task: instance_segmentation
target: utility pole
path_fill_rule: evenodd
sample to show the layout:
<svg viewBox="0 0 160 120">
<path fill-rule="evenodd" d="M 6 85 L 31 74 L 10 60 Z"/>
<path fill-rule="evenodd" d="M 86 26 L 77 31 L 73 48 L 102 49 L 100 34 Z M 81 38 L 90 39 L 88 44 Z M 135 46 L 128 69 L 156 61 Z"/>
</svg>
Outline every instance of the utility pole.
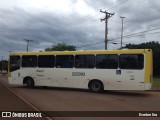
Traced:
<svg viewBox="0 0 160 120">
<path fill-rule="evenodd" d="M 24 39 L 27 43 L 27 51 L 28 53 L 29 46 L 29 42 L 32 42 L 34 40 Z"/>
<path fill-rule="evenodd" d="M 100 8 L 100 12 L 105 13 L 105 18 L 101 19 L 101 23 L 103 21 L 105 21 L 105 48 L 107 51 L 108 38 L 108 19 L 112 17 L 114 14 L 115 13 L 109 13 L 106 11 L 102 11 Z"/>
<path fill-rule="evenodd" d="M 122 49 L 122 45 L 123 33 L 123 20 L 125 17 L 120 16 L 121 20 L 122 18 L 122 22 L 121 35 L 121 45 L 120 49 Z"/>
</svg>

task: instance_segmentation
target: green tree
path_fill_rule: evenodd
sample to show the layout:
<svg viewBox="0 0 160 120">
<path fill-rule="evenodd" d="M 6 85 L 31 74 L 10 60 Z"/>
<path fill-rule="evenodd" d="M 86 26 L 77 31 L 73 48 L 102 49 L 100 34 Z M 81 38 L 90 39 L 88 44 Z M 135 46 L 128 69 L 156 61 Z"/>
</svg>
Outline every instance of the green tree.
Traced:
<svg viewBox="0 0 160 120">
<path fill-rule="evenodd" d="M 134 49 L 153 49 L 151 50 L 155 51 L 159 50 L 160 46 L 159 42 L 155 41 L 157 42 L 153 41 L 150 41 L 152 42 L 148 42 L 135 45 L 136 44 L 125 44 L 127 45 L 123 48 Z"/>
<path fill-rule="evenodd" d="M 53 45 L 49 48 L 46 48 L 45 51 L 65 51 L 66 50 L 71 51 L 75 51 L 76 50 L 76 46 L 70 45 L 68 45 L 64 43 L 58 43 L 57 45 Z"/>
<path fill-rule="evenodd" d="M 2 70 L 6 70 L 7 72 L 8 68 L 8 61 L 6 60 L 2 60 L 4 61 L 0 61 L 0 68 L 1 72 Z"/>
<path fill-rule="evenodd" d="M 148 42 L 135 45 L 136 44 L 128 44 L 123 48 L 134 49 L 152 49 L 153 53 L 153 75 L 156 76 L 160 76 L 160 46 L 159 42 L 151 41 L 152 42 Z"/>
</svg>

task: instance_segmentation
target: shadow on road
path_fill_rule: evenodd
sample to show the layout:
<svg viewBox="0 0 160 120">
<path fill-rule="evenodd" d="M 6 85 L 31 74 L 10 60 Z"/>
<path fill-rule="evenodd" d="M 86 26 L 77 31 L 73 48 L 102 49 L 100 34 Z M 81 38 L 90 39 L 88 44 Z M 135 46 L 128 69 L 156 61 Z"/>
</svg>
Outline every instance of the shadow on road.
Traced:
<svg viewBox="0 0 160 120">
<path fill-rule="evenodd" d="M 104 94 L 114 95 L 121 96 L 132 96 L 143 97 L 147 97 L 151 95 L 147 92 L 149 91 L 105 91 Z"/>
<path fill-rule="evenodd" d="M 17 88 L 27 89 L 36 90 L 52 90 L 56 91 L 54 90 L 59 91 L 68 91 L 73 92 L 71 91 L 76 92 L 85 92 L 93 94 L 104 94 L 109 95 L 124 96 L 133 96 L 142 97 L 146 97 L 150 96 L 149 91 L 126 91 L 128 90 L 124 91 L 112 90 L 113 91 L 107 90 L 106 90 L 101 93 L 95 93 L 88 91 L 90 90 L 84 89 L 69 88 L 55 87 L 49 87 L 43 86 L 45 87 L 40 87 L 28 88 L 24 86 L 12 86 L 14 89 L 14 87 Z"/>
</svg>

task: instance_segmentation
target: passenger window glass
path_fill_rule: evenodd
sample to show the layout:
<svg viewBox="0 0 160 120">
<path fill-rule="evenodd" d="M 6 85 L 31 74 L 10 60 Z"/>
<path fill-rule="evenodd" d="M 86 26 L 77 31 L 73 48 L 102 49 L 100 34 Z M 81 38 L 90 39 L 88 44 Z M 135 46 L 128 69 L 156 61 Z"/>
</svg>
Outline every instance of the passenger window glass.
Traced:
<svg viewBox="0 0 160 120">
<path fill-rule="evenodd" d="M 118 55 L 112 55 L 108 54 L 110 55 L 103 54 L 101 55 L 97 55 L 96 58 L 96 68 L 103 69 L 117 69 L 118 67 Z"/>
<path fill-rule="evenodd" d="M 37 56 L 33 55 L 29 55 L 31 56 L 22 56 L 22 67 L 37 67 Z"/>
<path fill-rule="evenodd" d="M 140 54 L 125 54 L 123 55 L 124 54 L 120 55 L 119 60 L 120 58 L 120 62 L 119 65 L 120 69 L 143 69 L 144 65 L 144 55 Z"/>
<path fill-rule="evenodd" d="M 75 67 L 78 68 L 94 68 L 95 64 L 95 55 L 76 55 L 75 58 Z"/>
<path fill-rule="evenodd" d="M 59 68 L 73 68 L 74 62 L 74 56 L 72 55 L 57 55 L 56 58 L 56 67 Z"/>
<path fill-rule="evenodd" d="M 10 59 L 10 70 L 11 72 L 16 70 L 20 69 L 20 56 L 11 56 Z"/>
<path fill-rule="evenodd" d="M 55 63 L 55 59 L 54 55 L 39 55 L 38 58 L 38 67 L 43 68 L 53 68 Z"/>
</svg>

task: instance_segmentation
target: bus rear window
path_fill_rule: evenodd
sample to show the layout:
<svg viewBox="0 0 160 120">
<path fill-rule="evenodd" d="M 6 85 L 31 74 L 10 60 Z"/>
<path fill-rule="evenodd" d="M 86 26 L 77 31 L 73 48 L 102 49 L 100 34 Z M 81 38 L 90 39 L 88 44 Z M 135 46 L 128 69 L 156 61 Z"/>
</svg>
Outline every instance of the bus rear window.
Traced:
<svg viewBox="0 0 160 120">
<path fill-rule="evenodd" d="M 10 59 L 10 70 L 11 72 L 16 70 L 20 69 L 20 56 L 11 56 Z"/>
</svg>

